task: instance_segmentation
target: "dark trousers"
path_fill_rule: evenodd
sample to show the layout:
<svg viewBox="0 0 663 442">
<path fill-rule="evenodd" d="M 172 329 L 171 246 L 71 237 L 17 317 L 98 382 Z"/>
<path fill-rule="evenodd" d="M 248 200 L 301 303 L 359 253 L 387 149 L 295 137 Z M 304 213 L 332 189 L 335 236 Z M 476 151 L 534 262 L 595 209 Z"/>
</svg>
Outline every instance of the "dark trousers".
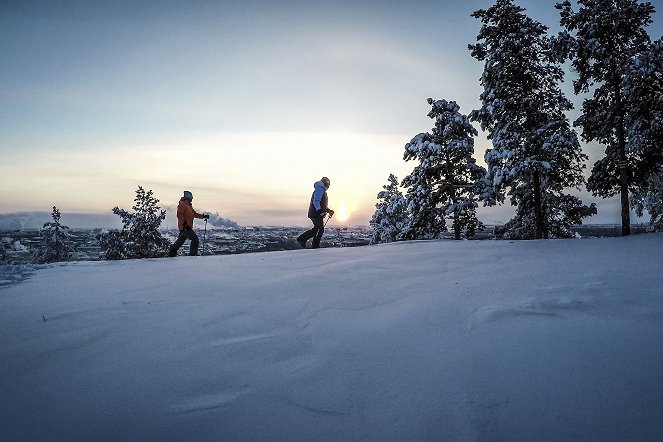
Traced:
<svg viewBox="0 0 663 442">
<path fill-rule="evenodd" d="M 312 248 L 319 248 L 321 239 L 324 232 L 324 216 L 317 216 L 310 218 L 313 223 L 313 228 L 301 234 L 297 239 L 299 241 L 305 242 L 309 239 L 313 238 L 312 244 Z"/>
<path fill-rule="evenodd" d="M 199 239 L 196 233 L 191 229 L 184 229 L 180 231 L 178 239 L 171 245 L 169 253 L 169 257 L 175 257 L 179 249 L 184 243 L 188 239 L 191 241 L 190 246 L 189 255 L 193 256 L 197 255 L 199 243 Z"/>
</svg>

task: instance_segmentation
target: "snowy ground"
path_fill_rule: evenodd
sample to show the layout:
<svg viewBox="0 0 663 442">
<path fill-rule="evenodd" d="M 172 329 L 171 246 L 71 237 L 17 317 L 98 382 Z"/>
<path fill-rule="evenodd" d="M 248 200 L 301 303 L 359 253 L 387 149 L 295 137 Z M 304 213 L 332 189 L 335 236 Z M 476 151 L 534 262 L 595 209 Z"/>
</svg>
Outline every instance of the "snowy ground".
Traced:
<svg viewBox="0 0 663 442">
<path fill-rule="evenodd" d="M 663 234 L 618 238 L 538 241 L 435 241 L 348 248 L 116 262 L 79 262 L 38 268 L 28 279 L 0 289 L 0 441 L 80 440 L 341 441 L 514 440 L 660 440 L 663 428 Z"/>
</svg>

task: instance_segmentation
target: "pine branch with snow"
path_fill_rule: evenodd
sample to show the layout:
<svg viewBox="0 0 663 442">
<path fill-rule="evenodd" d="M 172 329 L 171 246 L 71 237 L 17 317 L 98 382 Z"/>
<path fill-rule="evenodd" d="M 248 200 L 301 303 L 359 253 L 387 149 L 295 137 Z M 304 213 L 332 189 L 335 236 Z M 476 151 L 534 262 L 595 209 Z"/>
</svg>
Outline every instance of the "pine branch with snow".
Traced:
<svg viewBox="0 0 663 442">
<path fill-rule="evenodd" d="M 628 171 L 632 177 L 631 186 L 630 204 L 638 216 L 642 216 L 646 210 L 650 217 L 650 230 L 657 231 L 663 230 L 663 82 L 663 39 L 659 39 L 652 44 L 648 50 L 636 57 L 624 79 L 623 86 L 627 99 L 626 104 L 626 119 L 627 135 L 626 150 L 629 155 Z"/>
<path fill-rule="evenodd" d="M 631 204 L 638 216 L 643 216 L 645 211 L 649 214 L 650 221 L 649 230 L 657 232 L 663 232 L 663 166 L 660 166 L 656 172 L 649 174 L 647 182 L 647 187 L 635 191 L 631 196 Z"/>
</svg>

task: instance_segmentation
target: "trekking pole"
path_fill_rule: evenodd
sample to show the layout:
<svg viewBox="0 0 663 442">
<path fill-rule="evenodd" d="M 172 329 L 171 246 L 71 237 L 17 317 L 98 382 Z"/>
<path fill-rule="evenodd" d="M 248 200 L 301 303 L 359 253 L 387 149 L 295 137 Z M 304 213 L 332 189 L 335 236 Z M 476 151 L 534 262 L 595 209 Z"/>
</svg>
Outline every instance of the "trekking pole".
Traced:
<svg viewBox="0 0 663 442">
<path fill-rule="evenodd" d="M 329 216 L 325 222 L 323 226 L 324 227 L 326 227 L 327 222 L 330 220 L 333 215 L 329 215 Z"/>
<path fill-rule="evenodd" d="M 205 222 L 204 236 L 203 245 L 202 256 L 204 256 L 206 240 L 206 236 L 207 222 L 208 221 L 206 217 Z"/>
</svg>

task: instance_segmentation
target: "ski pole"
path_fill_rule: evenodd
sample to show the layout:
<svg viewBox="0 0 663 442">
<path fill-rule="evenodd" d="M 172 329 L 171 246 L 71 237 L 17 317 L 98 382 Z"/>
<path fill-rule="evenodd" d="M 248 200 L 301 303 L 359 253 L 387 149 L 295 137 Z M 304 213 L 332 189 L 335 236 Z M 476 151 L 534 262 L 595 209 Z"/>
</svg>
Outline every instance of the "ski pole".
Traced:
<svg viewBox="0 0 663 442">
<path fill-rule="evenodd" d="M 205 221 L 204 238 L 203 242 L 203 246 L 202 255 L 204 256 L 206 240 L 206 235 L 207 221 L 208 221 L 206 217 Z"/>
</svg>

